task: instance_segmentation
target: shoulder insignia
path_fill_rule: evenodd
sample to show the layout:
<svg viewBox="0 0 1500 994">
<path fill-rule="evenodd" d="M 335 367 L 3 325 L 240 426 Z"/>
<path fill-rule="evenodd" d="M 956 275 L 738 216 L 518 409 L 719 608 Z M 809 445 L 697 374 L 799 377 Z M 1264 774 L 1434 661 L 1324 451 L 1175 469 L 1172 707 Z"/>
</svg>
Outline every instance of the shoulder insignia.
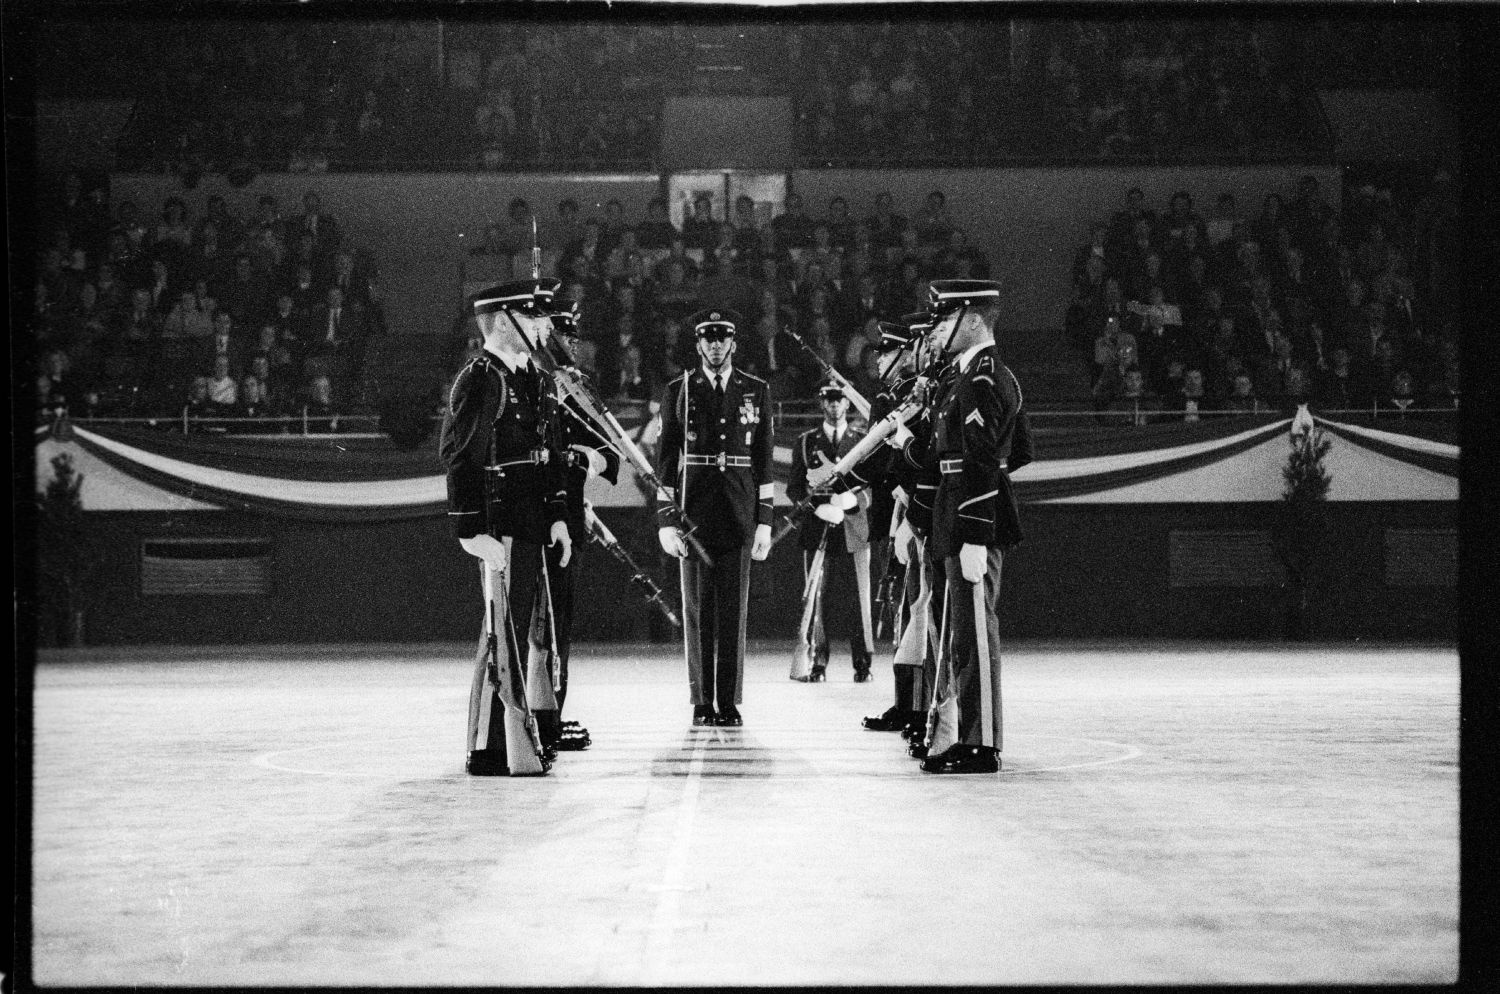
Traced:
<svg viewBox="0 0 1500 994">
<path fill-rule="evenodd" d="M 762 386 L 766 385 L 767 381 L 757 376 L 740 370 L 736 367 L 735 374 L 752 383 Z"/>
</svg>

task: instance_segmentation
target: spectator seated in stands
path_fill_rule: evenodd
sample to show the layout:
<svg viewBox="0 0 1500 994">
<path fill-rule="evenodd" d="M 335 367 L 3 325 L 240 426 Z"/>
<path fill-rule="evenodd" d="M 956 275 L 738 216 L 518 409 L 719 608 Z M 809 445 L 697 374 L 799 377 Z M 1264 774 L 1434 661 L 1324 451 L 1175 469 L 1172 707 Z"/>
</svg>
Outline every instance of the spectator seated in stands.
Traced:
<svg viewBox="0 0 1500 994">
<path fill-rule="evenodd" d="M 189 418 L 198 419 L 215 416 L 210 399 L 210 379 L 206 376 L 197 376 L 190 379 L 188 391 L 184 400 L 184 412 Z"/>
<path fill-rule="evenodd" d="M 307 384 L 307 392 L 302 411 L 309 432 L 331 433 L 339 431 L 339 419 L 335 404 L 333 381 L 328 375 L 320 373 L 310 377 Z"/>
<path fill-rule="evenodd" d="M 653 197 L 646 205 L 644 220 L 636 226 L 636 240 L 641 249 L 651 252 L 663 252 L 671 248 L 674 239 L 679 237 L 680 233 L 670 220 L 666 200 L 660 197 Z"/>
<path fill-rule="evenodd" d="M 1123 372 L 1119 391 L 1110 404 L 1110 410 L 1128 412 L 1131 416 L 1128 422 L 1135 425 L 1143 425 L 1152 420 L 1151 414 L 1161 410 L 1162 406 L 1159 397 L 1147 389 L 1145 375 L 1139 366 L 1130 366 Z"/>
<path fill-rule="evenodd" d="M 1184 368 L 1181 385 L 1164 398 L 1163 409 L 1182 413 L 1184 422 L 1198 421 L 1200 412 L 1211 410 L 1213 406 L 1206 389 L 1204 371 L 1196 366 L 1188 366 Z"/>
<path fill-rule="evenodd" d="M 1230 411 L 1254 413 L 1266 409 L 1256 394 L 1252 378 L 1248 372 L 1242 371 L 1234 375 L 1230 394 L 1224 399 L 1223 408 Z"/>
<path fill-rule="evenodd" d="M 1091 389 L 1096 410 L 1104 410 L 1120 393 L 1123 386 L 1123 375 L 1125 370 L 1138 365 L 1138 352 L 1136 338 L 1129 332 L 1124 330 L 1122 323 L 1116 316 L 1110 314 L 1105 320 L 1103 332 L 1095 339 L 1093 361 L 1094 377 Z"/>
<path fill-rule="evenodd" d="M 231 369 L 229 355 L 220 354 L 214 357 L 212 374 L 208 379 L 208 400 L 207 409 L 214 417 L 232 417 L 237 415 L 239 402 L 238 385 Z"/>
</svg>

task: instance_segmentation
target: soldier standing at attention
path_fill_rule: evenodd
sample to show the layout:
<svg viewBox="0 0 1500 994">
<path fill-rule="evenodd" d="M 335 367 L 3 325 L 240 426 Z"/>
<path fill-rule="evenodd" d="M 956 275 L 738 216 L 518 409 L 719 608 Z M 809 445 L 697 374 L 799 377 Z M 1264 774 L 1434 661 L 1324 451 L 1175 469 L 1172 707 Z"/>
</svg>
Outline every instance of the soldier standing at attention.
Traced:
<svg viewBox="0 0 1500 994">
<path fill-rule="evenodd" d="M 772 423 L 766 382 L 733 368 L 737 314 L 726 309 L 710 309 L 687 319 L 696 337 L 700 364 L 669 383 L 663 401 L 658 475 L 666 489 L 658 495 L 659 520 L 672 521 L 673 505 L 697 525 L 693 536 L 707 552 L 711 565 L 687 549 L 682 531 L 669 523 L 658 529 L 662 550 L 679 558 L 684 612 L 684 641 L 694 725 L 740 726 L 750 560 L 764 561 L 770 551 L 774 493 L 772 474 Z"/>
<path fill-rule="evenodd" d="M 871 612 L 870 533 L 868 509 L 872 500 L 868 488 L 814 497 L 814 519 L 802 523 L 801 542 L 806 573 L 820 544 L 824 547 L 824 566 L 819 588 L 814 595 L 813 660 L 808 682 L 824 682 L 829 655 L 827 630 L 829 574 L 837 568 L 842 574 L 852 568 L 852 584 L 846 576 L 834 589 L 842 594 L 840 601 L 846 603 L 852 593 L 858 604 L 859 629 L 850 636 L 855 683 L 870 681 L 874 639 Z M 849 426 L 846 419 L 849 402 L 838 383 L 825 383 L 818 392 L 824 423 L 801 434 L 795 446 L 786 495 L 798 503 L 826 479 L 831 468 L 865 436 L 863 430 Z"/>
<path fill-rule="evenodd" d="M 459 371 L 450 390 L 438 451 L 447 471 L 449 519 L 463 549 L 484 562 L 487 584 L 508 581 L 508 586 L 495 597 L 505 599 L 509 609 L 497 632 L 502 667 L 508 659 L 523 673 L 529 624 L 546 546 L 559 546 L 558 562 L 565 567 L 570 558 L 572 541 L 565 518 L 566 494 L 563 460 L 559 457 L 549 423 L 554 409 L 551 379 L 532 365 L 531 350 L 549 334 L 551 301 L 558 280 L 512 281 L 478 293 L 471 302 L 483 339 L 483 350 Z M 514 772 L 507 760 L 504 723 L 517 719 L 498 699 L 481 647 L 472 686 L 469 716 L 467 771 L 472 775 L 491 776 Z"/>
<path fill-rule="evenodd" d="M 1022 540 L 1016 503 L 1007 474 L 1031 459 L 1020 385 L 996 354 L 995 327 L 1001 310 L 998 283 L 979 280 L 937 280 L 931 284 L 930 310 L 938 320 L 936 331 L 947 336 L 946 350 L 953 358 L 952 373 L 934 402 L 932 447 L 942 473 L 934 504 L 931 540 L 932 561 L 942 564 L 948 616 L 947 651 L 957 700 L 957 742 L 940 752 L 934 751 L 921 762 L 927 773 L 982 773 L 999 771 L 1002 742 L 1001 686 L 997 609 L 1004 552 Z"/>
<path fill-rule="evenodd" d="M 554 698 L 539 709 L 537 700 L 532 701 L 544 743 L 559 752 L 584 750 L 593 744 L 588 730 L 578 723 L 561 718 L 567 695 L 572 622 L 579 557 L 575 551 L 565 562 L 559 545 L 546 549 L 547 596 L 537 596 L 531 626 L 533 641 L 551 651 L 548 679 L 554 679 L 555 693 L 536 696 Z M 566 520 L 573 549 L 588 545 L 588 529 L 585 522 L 584 491 L 588 477 L 599 476 L 613 486 L 617 481 L 621 457 L 607 444 L 574 400 L 563 396 L 559 387 L 557 394 L 554 443 L 563 463 L 566 492 Z M 579 307 L 575 302 L 557 309 L 551 316 L 553 336 L 569 360 L 576 361 Z M 580 370 L 576 373 L 587 381 L 587 375 Z"/>
</svg>

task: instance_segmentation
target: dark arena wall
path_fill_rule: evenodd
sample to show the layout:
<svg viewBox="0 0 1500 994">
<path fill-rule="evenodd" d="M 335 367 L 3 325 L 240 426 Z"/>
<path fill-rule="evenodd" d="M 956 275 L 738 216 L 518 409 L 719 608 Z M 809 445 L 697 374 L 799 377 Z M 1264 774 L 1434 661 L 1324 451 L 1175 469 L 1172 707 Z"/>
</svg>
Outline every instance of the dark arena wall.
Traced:
<svg viewBox="0 0 1500 994">
<path fill-rule="evenodd" d="M 443 518 L 361 525 L 299 522 L 234 512 L 186 514 L 100 512 L 90 515 L 103 559 L 84 637 L 93 644 L 210 644 L 465 641 L 477 635 L 481 609 L 473 561 L 449 534 Z M 1030 504 L 1022 509 L 1028 539 L 1005 560 L 1000 613 L 1002 638 L 1181 638 L 1277 640 L 1284 636 L 1287 599 L 1267 541 L 1278 511 L 1276 503 L 1186 504 Z M 1456 601 L 1452 564 L 1443 554 L 1455 540 L 1457 505 L 1451 502 L 1340 502 L 1328 505 L 1329 529 L 1314 569 L 1307 635 L 1326 640 L 1395 639 L 1452 643 L 1456 637 Z M 145 595 L 142 591 L 143 542 L 170 537 L 228 537 L 268 539 L 270 566 L 264 595 Z M 574 636 L 581 641 L 676 640 L 676 633 L 651 614 L 621 566 L 595 546 L 583 547 Z M 786 639 L 794 634 L 801 589 L 801 562 L 791 539 L 753 572 L 749 636 Z M 604 508 L 599 514 L 677 603 L 676 568 L 657 553 L 652 521 L 643 510 Z M 1412 558 L 1409 537 L 1437 541 L 1437 555 Z M 57 620 L 43 616 L 42 643 L 51 642 Z M 835 643 L 836 658 L 848 651 Z"/>
</svg>

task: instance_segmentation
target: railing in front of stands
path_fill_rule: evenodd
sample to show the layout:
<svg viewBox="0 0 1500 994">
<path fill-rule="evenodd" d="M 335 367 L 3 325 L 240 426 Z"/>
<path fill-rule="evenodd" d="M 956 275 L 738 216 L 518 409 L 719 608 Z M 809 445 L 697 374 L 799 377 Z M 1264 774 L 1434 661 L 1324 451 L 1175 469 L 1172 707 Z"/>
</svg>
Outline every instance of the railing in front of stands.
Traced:
<svg viewBox="0 0 1500 994">
<path fill-rule="evenodd" d="M 265 436 L 360 435 L 371 437 L 384 435 L 378 414 L 313 413 L 305 408 L 299 412 L 269 417 L 196 416 L 185 410 L 179 415 L 151 417 L 73 417 L 68 420 L 79 425 L 132 425 L 191 434 L 196 432 L 226 435 L 241 434 Z M 1190 415 L 1183 411 L 1144 407 L 1096 411 L 1092 409 L 1042 409 L 1027 412 L 1034 421 L 1066 424 L 1087 422 L 1124 426 L 1180 423 L 1192 417 L 1200 421 L 1263 416 L 1280 413 L 1288 417 L 1293 413 L 1268 406 L 1252 411 L 1203 410 Z M 1397 424 L 1406 419 L 1419 417 L 1439 423 L 1457 416 L 1457 407 L 1410 407 L 1404 410 L 1390 407 L 1374 406 L 1365 408 L 1318 409 L 1315 414 L 1336 420 L 1353 417 Z M 816 424 L 823 416 L 814 401 L 776 402 L 775 422 L 783 426 Z M 611 405 L 616 412 L 640 409 L 641 402 Z M 442 420 L 439 414 L 429 418 L 435 425 Z M 43 425 L 57 419 L 43 416 Z"/>
</svg>

